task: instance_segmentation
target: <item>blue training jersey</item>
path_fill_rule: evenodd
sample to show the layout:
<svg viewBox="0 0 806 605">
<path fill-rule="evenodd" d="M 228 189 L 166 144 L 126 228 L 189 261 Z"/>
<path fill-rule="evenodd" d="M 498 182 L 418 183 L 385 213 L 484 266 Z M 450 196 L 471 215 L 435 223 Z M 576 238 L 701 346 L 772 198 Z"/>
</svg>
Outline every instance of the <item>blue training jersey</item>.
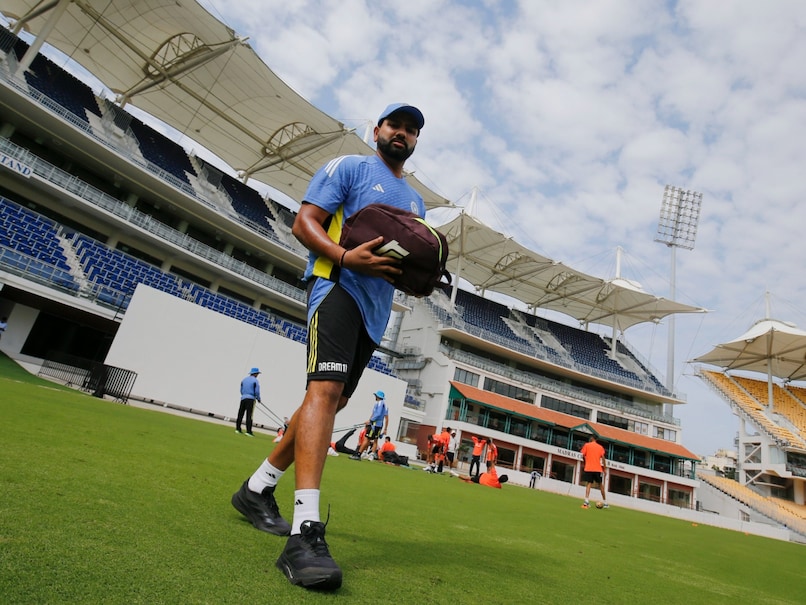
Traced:
<svg viewBox="0 0 806 605">
<path fill-rule="evenodd" d="M 374 404 L 370 419 L 373 426 L 378 427 L 382 427 L 384 419 L 388 414 L 388 409 L 385 403 L 385 400 L 379 400 Z"/>
<path fill-rule="evenodd" d="M 241 395 L 241 399 L 254 399 L 259 400 L 261 399 L 260 392 L 260 387 L 258 379 L 254 375 L 250 375 L 242 380 L 240 388 Z"/>
<path fill-rule="evenodd" d="M 368 156 L 351 155 L 335 158 L 318 170 L 309 184 L 304 200 L 325 210 L 332 215 L 330 222 L 325 224 L 328 235 L 335 243 L 340 241 L 344 221 L 357 211 L 373 203 L 382 203 L 410 211 L 421 217 L 425 217 L 425 207 L 422 197 L 402 178 L 397 178 L 378 155 Z M 308 321 L 320 302 L 333 285 L 332 279 L 338 274 L 338 283 L 351 295 L 358 305 L 369 336 L 376 344 L 380 342 L 390 316 L 395 287 L 381 278 L 373 277 L 344 268 L 340 269 L 326 257 L 320 257 L 310 252 L 304 279 L 323 277 L 314 286 L 310 294 L 308 309 Z"/>
</svg>

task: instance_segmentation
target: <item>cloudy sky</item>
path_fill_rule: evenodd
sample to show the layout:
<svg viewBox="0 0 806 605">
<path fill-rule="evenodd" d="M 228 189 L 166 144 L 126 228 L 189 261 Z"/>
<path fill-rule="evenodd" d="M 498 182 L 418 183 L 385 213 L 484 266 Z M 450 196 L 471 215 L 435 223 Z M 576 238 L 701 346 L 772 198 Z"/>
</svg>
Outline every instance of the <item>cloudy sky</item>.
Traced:
<svg viewBox="0 0 806 605">
<path fill-rule="evenodd" d="M 674 386 L 687 395 L 688 404 L 677 408 L 687 447 L 702 455 L 732 446 L 738 423 L 726 404 L 697 378 L 689 361 L 717 344 L 737 337 L 766 314 L 767 291 L 773 316 L 806 328 L 802 303 L 806 298 L 804 219 L 806 148 L 806 3 L 799 1 L 753 1 L 683 0 L 676 2 L 613 0 L 499 1 L 419 0 L 397 3 L 362 0 L 201 0 L 205 7 L 249 41 L 270 67 L 306 99 L 330 115 L 360 130 L 389 102 L 404 101 L 422 108 L 427 121 L 409 166 L 425 184 L 462 207 L 468 204 L 474 187 L 480 191 L 472 213 L 532 249 L 601 278 L 615 277 L 617 246 L 625 249 L 621 273 L 661 297 L 670 293 L 671 250 L 655 241 L 664 185 L 670 184 L 703 193 L 701 217 L 694 250 L 677 250 L 675 299 L 712 310 L 705 315 L 676 317 Z M 666 375 L 668 325 L 634 327 L 626 332 L 628 342 Z"/>
</svg>

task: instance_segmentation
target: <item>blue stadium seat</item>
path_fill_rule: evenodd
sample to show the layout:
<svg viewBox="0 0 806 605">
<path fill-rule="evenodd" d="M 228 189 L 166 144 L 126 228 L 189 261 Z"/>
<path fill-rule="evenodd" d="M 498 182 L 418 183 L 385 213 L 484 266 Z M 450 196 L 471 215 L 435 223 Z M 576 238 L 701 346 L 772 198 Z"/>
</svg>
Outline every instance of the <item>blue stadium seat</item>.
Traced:
<svg viewBox="0 0 806 605">
<path fill-rule="evenodd" d="M 0 215 L 4 216 L 0 224 L 0 245 L 41 263 L 32 266 L 48 266 L 53 268 L 44 272 L 56 273 L 51 269 L 57 270 L 61 281 L 67 281 L 69 276 L 70 268 L 58 237 L 58 225 L 50 220 L 5 198 L 0 197 Z M 36 269 L 41 278 L 42 270 Z"/>
<path fill-rule="evenodd" d="M 273 232 L 271 225 L 267 219 L 271 214 L 267 205 L 258 192 L 247 185 L 235 179 L 228 175 L 224 174 L 221 180 L 221 185 L 232 200 L 233 207 L 236 212 L 247 219 Z"/>
<path fill-rule="evenodd" d="M 87 111 L 100 117 L 100 110 L 95 96 L 90 87 L 80 80 L 55 64 L 42 54 L 38 54 L 34 59 L 25 74 L 25 78 L 28 84 L 49 98 L 84 122 L 88 122 Z M 18 59 L 22 58 L 28 49 L 28 45 L 21 39 L 15 45 L 15 49 Z"/>
<path fill-rule="evenodd" d="M 182 146 L 148 126 L 136 118 L 132 117 L 129 127 L 136 138 L 143 156 L 150 162 L 189 185 L 190 183 L 186 173 L 196 174 L 187 154 Z"/>
</svg>

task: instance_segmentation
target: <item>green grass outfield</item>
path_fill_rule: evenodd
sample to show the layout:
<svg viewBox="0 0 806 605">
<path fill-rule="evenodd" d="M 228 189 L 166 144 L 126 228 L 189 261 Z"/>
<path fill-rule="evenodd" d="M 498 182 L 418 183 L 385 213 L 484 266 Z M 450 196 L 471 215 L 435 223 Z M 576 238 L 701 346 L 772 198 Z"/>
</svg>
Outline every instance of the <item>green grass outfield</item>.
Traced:
<svg viewBox="0 0 806 605">
<path fill-rule="evenodd" d="M 285 540 L 257 531 L 230 506 L 230 497 L 270 451 L 273 441 L 265 434 L 252 439 L 234 434 L 232 427 L 104 401 L 34 378 L 0 355 L 0 603 L 309 603 L 518 604 L 775 604 L 804 603 L 806 551 L 802 546 L 619 508 L 582 510 L 577 499 L 511 486 L 496 490 L 446 477 L 370 462 L 328 456 L 323 487 L 323 515 L 332 507 L 327 536 L 333 555 L 344 571 L 344 586 L 336 593 L 318 593 L 291 586 L 273 565 Z M 278 502 L 290 521 L 293 480 L 289 475 L 277 489 Z"/>
</svg>

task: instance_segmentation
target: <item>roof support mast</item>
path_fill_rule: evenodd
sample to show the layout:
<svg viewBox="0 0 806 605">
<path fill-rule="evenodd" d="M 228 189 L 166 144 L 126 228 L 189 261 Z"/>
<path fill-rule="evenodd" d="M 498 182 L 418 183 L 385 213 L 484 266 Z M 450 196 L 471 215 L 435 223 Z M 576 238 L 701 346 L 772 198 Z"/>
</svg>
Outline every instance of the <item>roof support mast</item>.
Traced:
<svg viewBox="0 0 806 605">
<path fill-rule="evenodd" d="M 54 0 L 27 14 L 16 22 L 12 31 L 17 36 L 27 21 L 52 10 L 53 12 L 48 19 L 23 57 L 18 64 L 17 70 L 20 74 L 25 72 L 39 52 L 44 43 L 64 14 L 72 0 Z"/>
</svg>

